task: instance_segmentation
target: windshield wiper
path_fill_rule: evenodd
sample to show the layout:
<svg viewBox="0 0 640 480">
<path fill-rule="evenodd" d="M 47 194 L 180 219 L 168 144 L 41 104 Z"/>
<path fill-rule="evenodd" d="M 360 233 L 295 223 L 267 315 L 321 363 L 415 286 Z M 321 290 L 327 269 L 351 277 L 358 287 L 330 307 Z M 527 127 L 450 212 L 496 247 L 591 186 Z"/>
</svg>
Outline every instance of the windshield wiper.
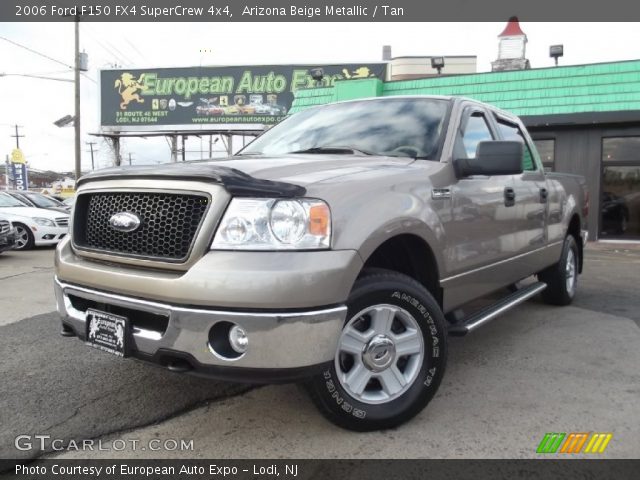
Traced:
<svg viewBox="0 0 640 480">
<path fill-rule="evenodd" d="M 328 153 L 341 154 L 346 153 L 351 154 L 374 155 L 374 153 L 351 147 L 345 146 L 318 146 L 306 149 L 290 152 L 288 153 L 299 154 L 312 154 L 319 153 L 317 154 Z"/>
</svg>

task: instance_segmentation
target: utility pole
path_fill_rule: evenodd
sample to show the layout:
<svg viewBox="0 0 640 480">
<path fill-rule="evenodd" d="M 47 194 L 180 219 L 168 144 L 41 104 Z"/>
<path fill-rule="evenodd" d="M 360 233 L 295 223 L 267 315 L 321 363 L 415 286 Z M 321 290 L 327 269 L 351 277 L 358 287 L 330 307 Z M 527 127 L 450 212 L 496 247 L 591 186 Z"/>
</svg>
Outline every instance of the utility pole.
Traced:
<svg viewBox="0 0 640 480">
<path fill-rule="evenodd" d="M 92 170 L 96 169 L 95 168 L 94 163 L 94 150 L 93 146 L 97 143 L 95 142 L 84 142 L 90 146 L 91 160 Z"/>
<path fill-rule="evenodd" d="M 130 152 L 128 154 L 129 164 L 131 167 L 132 163 L 132 153 Z"/>
<path fill-rule="evenodd" d="M 14 125 L 15 129 L 15 134 L 10 136 L 16 139 L 16 148 L 19 149 L 19 138 L 23 138 L 25 136 L 19 134 L 19 128 L 22 128 L 22 126 L 16 124 Z"/>
<path fill-rule="evenodd" d="M 81 177 L 81 156 L 80 133 L 81 129 L 80 102 L 80 61 L 79 38 L 79 25 L 80 17 L 76 15 L 75 22 L 75 58 L 74 69 L 75 91 L 75 115 L 74 122 L 75 136 L 74 140 L 75 152 L 75 173 L 76 181 Z"/>
</svg>

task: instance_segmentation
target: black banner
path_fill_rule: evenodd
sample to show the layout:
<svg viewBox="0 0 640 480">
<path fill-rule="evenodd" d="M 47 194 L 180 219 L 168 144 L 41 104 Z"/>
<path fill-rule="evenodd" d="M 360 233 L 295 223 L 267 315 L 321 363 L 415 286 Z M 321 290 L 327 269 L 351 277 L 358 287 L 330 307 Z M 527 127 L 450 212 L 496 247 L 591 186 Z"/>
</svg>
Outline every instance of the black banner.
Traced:
<svg viewBox="0 0 640 480">
<path fill-rule="evenodd" d="M 505 21 L 509 16 L 516 15 L 523 21 L 560 21 L 567 22 L 590 21 L 638 21 L 640 17 L 640 3 L 627 0 L 584 0 L 580 2 L 549 0 L 491 0 L 475 1 L 465 0 L 433 1 L 398 0 L 383 2 L 376 0 L 343 1 L 339 0 L 319 0 L 300 2 L 285 0 L 235 1 L 207 2 L 199 0 L 14 0 L 0 2 L 0 21 L 73 21 L 75 16 L 80 16 L 82 21 L 159 22 L 366 22 Z"/>
<path fill-rule="evenodd" d="M 382 480 L 403 479 L 455 480 L 512 479 L 590 479 L 635 480 L 640 469 L 640 461 L 636 460 L 379 460 L 235 460 L 228 459 L 204 460 L 77 460 L 47 459 L 21 465 L 10 461 L 0 461 L 0 471 L 6 472 L 7 478 L 16 479 L 44 480 L 63 479 L 87 480 L 142 479 L 167 480 L 183 479 L 187 480 L 208 479 L 243 480 L 253 479 L 288 480 L 325 479 L 329 480 L 350 479 Z"/>
<path fill-rule="evenodd" d="M 376 77 L 384 79 L 387 64 L 382 63 L 319 65 L 286 65 L 166 68 L 135 70 L 101 70 L 101 126 L 106 127 L 116 127 L 120 130 L 135 130 L 145 126 L 188 126 L 214 124 L 273 124 L 284 117 L 291 106 L 295 90 L 319 86 L 332 86 L 336 80 Z M 324 73 L 322 80 L 313 80 L 309 69 L 321 67 Z"/>
</svg>

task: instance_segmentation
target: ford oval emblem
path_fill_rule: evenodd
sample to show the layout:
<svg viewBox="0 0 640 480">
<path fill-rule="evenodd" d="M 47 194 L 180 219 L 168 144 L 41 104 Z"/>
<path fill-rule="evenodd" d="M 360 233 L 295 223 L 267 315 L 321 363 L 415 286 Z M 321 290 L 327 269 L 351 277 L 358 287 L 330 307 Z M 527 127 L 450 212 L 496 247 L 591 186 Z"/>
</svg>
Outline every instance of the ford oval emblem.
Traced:
<svg viewBox="0 0 640 480">
<path fill-rule="evenodd" d="M 132 213 L 126 212 L 120 212 L 115 214 L 109 219 L 109 223 L 112 228 L 118 231 L 123 232 L 132 232 L 139 228 L 141 222 L 140 218 L 136 215 Z"/>
</svg>

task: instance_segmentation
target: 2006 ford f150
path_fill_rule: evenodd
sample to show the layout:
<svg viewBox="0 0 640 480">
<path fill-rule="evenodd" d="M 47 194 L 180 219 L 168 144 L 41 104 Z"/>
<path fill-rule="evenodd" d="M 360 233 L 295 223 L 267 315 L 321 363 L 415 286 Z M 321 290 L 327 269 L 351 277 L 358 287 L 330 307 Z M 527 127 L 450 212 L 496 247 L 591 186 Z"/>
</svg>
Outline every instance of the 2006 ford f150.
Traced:
<svg viewBox="0 0 640 480">
<path fill-rule="evenodd" d="M 80 179 L 69 237 L 57 247 L 55 288 L 63 335 L 75 336 L 102 350 L 159 364 L 174 371 L 195 373 L 234 381 L 269 382 L 304 379 L 318 408 L 334 423 L 355 430 L 387 429 L 411 418 L 428 404 L 443 378 L 447 353 L 447 334 L 464 334 L 539 292 L 547 302 L 564 306 L 573 300 L 583 259 L 588 201 L 584 180 L 578 176 L 545 173 L 530 137 L 518 117 L 468 99 L 423 96 L 368 99 L 318 106 L 290 116 L 229 159 L 148 167 L 116 168 L 94 172 Z M 497 302 L 476 312 L 469 308 L 470 301 L 504 291 Z"/>
</svg>

